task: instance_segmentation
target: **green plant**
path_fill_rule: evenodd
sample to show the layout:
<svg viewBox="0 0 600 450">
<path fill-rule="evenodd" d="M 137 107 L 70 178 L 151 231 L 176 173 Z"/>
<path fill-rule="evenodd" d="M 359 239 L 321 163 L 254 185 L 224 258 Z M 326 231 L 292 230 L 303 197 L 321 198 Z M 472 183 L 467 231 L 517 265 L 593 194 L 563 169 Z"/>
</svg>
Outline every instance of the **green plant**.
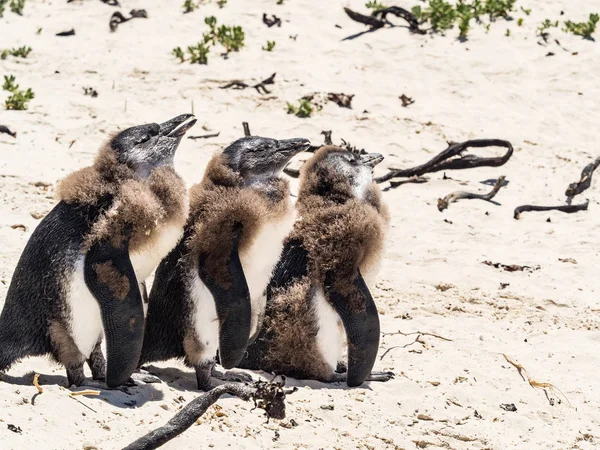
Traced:
<svg viewBox="0 0 600 450">
<path fill-rule="evenodd" d="M 185 0 L 183 5 L 184 13 L 189 13 L 193 11 L 199 7 L 199 4 L 196 3 L 192 0 Z"/>
<path fill-rule="evenodd" d="M 217 0 L 217 3 L 220 8 L 222 8 L 226 5 L 227 1 L 228 0 Z"/>
<path fill-rule="evenodd" d="M 190 54 L 190 64 L 206 64 L 209 62 L 207 57 L 211 47 L 207 47 L 204 43 L 199 43 L 194 46 L 188 46 L 188 51 Z"/>
<path fill-rule="evenodd" d="M 547 31 L 548 29 L 558 27 L 558 21 L 553 22 L 548 19 L 546 19 L 538 26 L 537 31 L 538 35 L 542 36 L 547 35 Z"/>
<path fill-rule="evenodd" d="M 229 26 L 221 25 L 217 31 L 216 37 L 218 42 L 225 47 L 228 53 L 231 51 L 239 51 L 244 45 L 245 34 L 243 30 L 240 26 L 235 26 L 231 27 Z"/>
<path fill-rule="evenodd" d="M 282 5 L 284 2 L 284 0 L 278 0 L 277 3 L 277 5 Z"/>
<path fill-rule="evenodd" d="M 518 27 L 519 26 L 522 26 L 523 24 L 523 18 L 519 18 L 517 22 Z"/>
<path fill-rule="evenodd" d="M 171 51 L 176 58 L 180 59 L 180 61 L 182 64 L 185 60 L 185 56 L 184 51 L 180 48 L 182 47 L 177 47 Z"/>
<path fill-rule="evenodd" d="M 373 12 L 378 10 L 383 9 L 387 7 L 386 5 L 378 3 L 376 0 L 370 0 L 372 1 L 368 1 L 365 5 L 366 8 L 373 10 Z"/>
<path fill-rule="evenodd" d="M 17 14 L 22 15 L 23 9 L 25 4 L 25 0 L 11 0 L 10 5 L 10 7 L 11 11 Z"/>
<path fill-rule="evenodd" d="M 452 28 L 457 16 L 456 10 L 452 4 L 443 0 L 429 0 L 429 4 L 427 8 L 423 9 L 419 6 L 414 7 L 412 12 L 416 16 L 418 20 L 428 20 L 435 31 L 441 31 Z"/>
<path fill-rule="evenodd" d="M 505 36 L 509 37 L 510 35 L 510 29 L 506 29 Z"/>
<path fill-rule="evenodd" d="M 513 11 L 514 5 L 516 2 L 516 0 L 485 0 L 483 7 L 483 13 L 489 14 L 490 20 L 495 20 L 496 18 L 503 17 L 505 18 L 509 16 L 509 12 Z"/>
<path fill-rule="evenodd" d="M 267 45 L 262 47 L 263 50 L 266 51 L 270 52 L 275 48 L 276 42 L 274 41 L 267 41 Z"/>
<path fill-rule="evenodd" d="M 592 39 L 592 34 L 596 31 L 596 26 L 600 19 L 600 17 L 598 14 L 590 13 L 588 22 L 578 22 L 566 21 L 564 31 L 569 32 L 575 35 L 581 36 L 587 39 Z"/>
<path fill-rule="evenodd" d="M 28 107 L 28 102 L 34 98 L 35 96 L 30 87 L 24 91 L 19 89 L 19 85 L 16 84 L 14 75 L 4 76 L 3 90 L 10 92 L 11 94 L 5 101 L 5 108 L 8 110 L 26 110 Z"/>
<path fill-rule="evenodd" d="M 293 114 L 298 117 L 302 118 L 306 118 L 310 117 L 315 110 L 315 106 L 307 99 L 302 98 L 298 100 L 298 107 L 287 101 L 287 114 Z"/>
<path fill-rule="evenodd" d="M 39 27 L 36 31 L 36 35 L 40 35 L 42 32 L 42 27 Z"/>
<path fill-rule="evenodd" d="M 532 10 L 530 9 L 531 8 L 527 9 L 521 6 L 520 8 L 522 12 L 526 14 L 528 16 L 529 16 Z"/>
</svg>

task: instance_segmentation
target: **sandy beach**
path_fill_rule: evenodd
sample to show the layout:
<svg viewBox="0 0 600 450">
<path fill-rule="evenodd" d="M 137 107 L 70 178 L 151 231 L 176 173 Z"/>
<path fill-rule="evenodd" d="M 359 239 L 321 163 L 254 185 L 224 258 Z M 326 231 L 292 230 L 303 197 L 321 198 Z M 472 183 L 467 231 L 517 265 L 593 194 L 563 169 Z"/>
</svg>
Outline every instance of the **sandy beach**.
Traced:
<svg viewBox="0 0 600 450">
<path fill-rule="evenodd" d="M 114 132 L 145 122 L 161 122 L 179 114 L 193 112 L 199 120 L 191 135 L 219 133 L 218 137 L 183 141 L 176 156 L 176 168 L 189 186 L 198 182 L 210 157 L 243 134 L 242 122 L 247 121 L 253 134 L 278 138 L 304 137 L 321 144 L 323 130 L 331 130 L 336 145 L 343 139 L 360 148 L 386 155 L 374 175 L 383 175 L 389 166 L 407 168 L 423 163 L 447 147 L 447 142 L 491 137 L 510 141 L 516 150 L 507 165 L 427 174 L 427 183 L 408 183 L 393 189 L 382 183 L 391 218 L 386 254 L 377 283 L 370 288 L 381 315 L 382 336 L 375 370 L 393 370 L 396 378 L 386 383 L 367 383 L 360 388 L 289 379 L 287 384 L 300 390 L 287 398 L 287 419 L 269 421 L 250 404 L 226 395 L 195 425 L 163 448 L 400 449 L 592 449 L 600 446 L 600 306 L 600 180 L 572 202 L 589 201 L 589 209 L 578 213 L 530 212 L 515 221 L 512 210 L 522 204 L 564 205 L 566 187 L 579 179 L 583 167 L 599 156 L 600 44 L 553 28 L 546 44 L 535 33 L 544 19 L 582 21 L 599 9 L 597 0 L 518 0 L 510 22 L 500 18 L 488 28 L 474 24 L 467 41 L 459 42 L 456 28 L 443 34 L 411 34 L 402 19 L 390 18 L 397 25 L 372 32 L 343 13 L 344 5 L 367 14 L 364 1 L 258 0 L 228 0 L 223 9 L 212 1 L 185 15 L 180 2 L 122 0 L 120 9 L 96 0 L 27 1 L 21 17 L 7 9 L 0 21 L 0 49 L 31 46 L 29 57 L 0 60 L 0 75 L 14 75 L 21 88 L 31 88 L 36 94 L 26 111 L 6 111 L 3 106 L 7 93 L 0 90 L 0 123 L 17 132 L 16 138 L 0 133 L 0 306 L 21 253 L 39 220 L 54 207 L 57 182 L 73 171 L 91 164 L 99 147 Z M 0 449 L 118 449 L 164 423 L 198 394 L 193 371 L 175 360 L 149 366 L 164 382 L 129 388 L 128 392 L 103 390 L 99 396 L 69 396 L 64 368 L 46 358 L 29 358 L 13 366 L 0 380 Z M 173 48 L 196 44 L 206 30 L 204 17 L 215 16 L 220 24 L 243 26 L 246 46 L 224 58 L 211 49 L 208 65 L 181 63 L 172 55 Z M 315 92 L 354 94 L 351 110 L 329 102 L 307 119 L 288 114 L 286 103 Z M 464 199 L 439 212 L 436 200 L 456 190 L 484 193 L 492 188 L 483 182 L 503 175 L 508 183 L 491 202 Z M 220 88 L 236 78 L 253 84 L 277 73 L 269 94 Z M 149 17 L 130 20 L 110 33 L 109 20 L 114 11 L 145 8 Z M 262 21 L 263 12 L 281 17 L 282 26 L 267 27 Z M 487 265 L 484 261 L 532 268 L 513 272 Z M 500 156 L 504 148 L 474 149 L 479 156 Z M 41 395 L 32 383 L 34 373 L 40 374 Z M 404 108 L 399 98 L 403 93 L 415 102 Z M 294 162 L 294 168 L 311 155 L 301 153 Z M 262 50 L 269 40 L 277 42 L 272 52 Z M 54 36 L 74 27 L 75 36 Z M 98 97 L 83 94 L 90 87 L 97 91 Z M 269 379 L 270 374 L 250 372 L 258 378 Z M 537 383 L 550 383 L 554 388 L 532 387 Z M 396 3 L 407 8 L 423 2 Z M 292 194 L 297 192 L 298 180 L 292 180 Z"/>
</svg>

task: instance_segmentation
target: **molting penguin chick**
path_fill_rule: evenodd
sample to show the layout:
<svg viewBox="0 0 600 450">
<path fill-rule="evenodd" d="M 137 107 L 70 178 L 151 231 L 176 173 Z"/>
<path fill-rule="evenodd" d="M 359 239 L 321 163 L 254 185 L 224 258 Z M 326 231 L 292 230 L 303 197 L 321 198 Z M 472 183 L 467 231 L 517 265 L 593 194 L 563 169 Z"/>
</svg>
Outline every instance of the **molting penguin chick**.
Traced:
<svg viewBox="0 0 600 450">
<path fill-rule="evenodd" d="M 287 181 L 279 178 L 281 171 L 293 156 L 309 147 L 309 141 L 305 139 L 277 140 L 259 137 L 246 137 L 236 141 L 209 162 L 201 183 L 191 188 L 190 195 L 191 202 L 190 215 L 182 241 L 158 267 L 151 291 L 144 343 L 140 364 L 183 356 L 186 363 L 195 369 L 199 389 L 210 389 L 210 375 L 219 377 L 214 368 L 217 349 L 221 365 L 227 369 L 235 367 L 242 358 L 251 335 L 258 334 L 266 301 L 265 293 L 272 271 L 280 256 L 284 239 L 293 227 L 295 212 L 289 201 L 289 186 Z"/>
<path fill-rule="evenodd" d="M 300 217 L 285 242 L 283 251 L 267 290 L 267 302 L 263 327 L 256 341 L 247 348 L 247 355 L 239 367 L 250 369 L 260 369 L 299 378 L 320 380 L 325 382 L 346 381 L 349 386 L 358 386 L 367 380 L 386 381 L 393 375 L 389 373 L 371 373 L 378 349 L 380 331 L 378 313 L 365 280 L 372 282 L 380 264 L 384 236 L 389 220 L 388 212 L 381 199 L 379 189 L 372 179 L 372 168 L 384 158 L 378 154 L 359 155 L 336 147 L 322 147 L 302 169 L 300 192 L 296 204 Z M 347 373 L 335 373 L 344 352 L 344 328 L 347 341 L 348 358 Z"/>
<path fill-rule="evenodd" d="M 174 154 L 184 134 L 197 121 L 187 113 L 162 124 L 147 124 L 130 128 L 118 134 L 102 147 L 93 165 L 73 173 L 60 183 L 58 189 L 59 203 L 41 222 L 32 235 L 16 267 L 0 319 L 0 371 L 6 370 L 17 360 L 24 357 L 50 354 L 66 367 L 69 386 L 84 383 L 83 363 L 87 360 L 94 379 L 105 379 L 108 387 L 116 387 L 128 379 L 136 367 L 142 345 L 144 324 L 143 283 L 163 257 L 176 245 L 182 234 L 189 208 L 185 184 L 172 167 Z M 107 342 L 107 365 L 100 349 L 103 332 Z"/>
</svg>

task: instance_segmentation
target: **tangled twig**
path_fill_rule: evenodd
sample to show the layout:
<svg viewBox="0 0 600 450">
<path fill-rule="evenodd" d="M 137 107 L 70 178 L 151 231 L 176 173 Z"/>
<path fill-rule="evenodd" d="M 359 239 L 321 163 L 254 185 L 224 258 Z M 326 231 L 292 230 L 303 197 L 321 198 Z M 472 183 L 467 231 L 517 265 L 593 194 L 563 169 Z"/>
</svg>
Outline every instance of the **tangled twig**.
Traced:
<svg viewBox="0 0 600 450">
<path fill-rule="evenodd" d="M 391 24 L 387 19 L 387 15 L 390 14 L 403 19 L 407 21 L 409 25 L 409 30 L 414 33 L 425 34 L 426 30 L 420 30 L 418 21 L 412 13 L 405 9 L 395 6 L 384 8 L 375 11 L 369 16 L 358 13 L 346 7 L 343 9 L 351 19 L 355 21 L 371 27 L 371 30 L 376 30 L 382 28 L 387 24 Z"/>
<path fill-rule="evenodd" d="M 556 396 L 556 391 L 561 394 L 570 406 L 572 406 L 568 399 L 563 392 L 555 386 L 550 383 L 541 383 L 536 381 L 531 378 L 525 368 L 521 364 L 517 363 L 512 360 L 504 353 L 503 356 L 507 362 L 514 366 L 523 380 L 528 382 L 529 385 L 533 388 L 538 388 L 543 389 L 552 407 L 553 402 L 547 394 L 546 389 Z"/>
<path fill-rule="evenodd" d="M 478 194 L 462 191 L 457 191 L 450 194 L 443 198 L 438 199 L 437 205 L 440 212 L 441 212 L 448 208 L 450 203 L 456 202 L 461 199 L 479 199 L 487 201 L 491 201 L 502 187 L 504 186 L 505 177 L 504 175 L 499 177 L 492 190 L 487 194 Z"/>
<path fill-rule="evenodd" d="M 110 19 L 109 26 L 111 32 L 114 32 L 117 28 L 119 24 L 126 22 L 134 18 L 148 18 L 147 12 L 143 9 L 136 10 L 135 8 L 130 11 L 130 18 L 125 18 L 122 13 L 118 12 L 114 12 Z"/>
<path fill-rule="evenodd" d="M 280 383 L 259 381 L 249 385 L 231 382 L 216 387 L 190 402 L 163 426 L 149 433 L 127 446 L 124 450 L 146 450 L 155 449 L 181 434 L 196 422 L 207 410 L 213 404 L 225 393 L 233 395 L 245 401 L 253 400 L 255 407 L 265 410 L 267 418 L 285 419 L 285 396 L 295 392 L 296 388 L 284 390 L 285 379 Z"/>
<path fill-rule="evenodd" d="M 433 333 L 417 331 L 415 332 L 405 333 L 399 330 L 397 332 L 383 333 L 383 336 L 399 335 L 406 336 L 416 335 L 415 339 L 411 342 L 407 344 L 403 345 L 396 346 L 388 348 L 380 357 L 380 361 L 392 350 L 399 348 L 405 348 L 414 344 L 419 343 L 424 346 L 426 345 L 424 341 L 421 340 L 421 337 L 426 336 L 434 337 L 446 341 L 452 341 L 452 339 L 446 338 L 442 336 Z"/>
<path fill-rule="evenodd" d="M 268 94 L 272 93 L 266 87 L 266 85 L 270 85 L 274 84 L 274 80 L 277 73 L 273 73 L 271 76 L 256 84 L 250 85 L 240 80 L 234 80 L 225 85 L 220 88 L 225 89 L 231 88 L 240 90 L 245 89 L 251 87 L 257 90 L 258 93 Z"/>
<path fill-rule="evenodd" d="M 592 179 L 593 171 L 600 166 L 600 156 L 595 161 L 585 166 L 581 174 L 580 181 L 570 184 L 565 193 L 567 197 L 567 204 L 571 205 L 572 200 L 575 196 L 580 194 L 590 187 Z"/>
<path fill-rule="evenodd" d="M 388 174 L 373 179 L 378 183 L 385 182 L 397 177 L 406 178 L 446 170 L 456 170 L 473 168 L 485 166 L 496 167 L 504 165 L 510 158 L 514 151 L 512 144 L 508 141 L 499 139 L 478 139 L 466 141 L 461 143 L 449 142 L 449 147 L 427 162 L 421 165 L 407 169 L 397 169 L 391 168 Z M 503 156 L 497 157 L 484 158 L 473 155 L 461 155 L 469 148 L 475 148 L 490 147 L 493 146 L 504 147 L 508 150 Z"/>
</svg>

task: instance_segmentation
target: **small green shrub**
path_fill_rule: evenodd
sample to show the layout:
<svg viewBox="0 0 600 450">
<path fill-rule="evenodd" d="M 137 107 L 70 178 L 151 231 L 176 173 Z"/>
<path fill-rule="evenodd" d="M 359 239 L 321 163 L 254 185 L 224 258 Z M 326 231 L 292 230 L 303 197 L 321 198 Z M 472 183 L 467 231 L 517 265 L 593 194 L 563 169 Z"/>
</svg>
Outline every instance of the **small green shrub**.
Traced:
<svg viewBox="0 0 600 450">
<path fill-rule="evenodd" d="M 506 29 L 505 36 L 508 37 L 510 36 L 510 29 Z"/>
<path fill-rule="evenodd" d="M 11 11 L 17 14 L 22 15 L 23 9 L 25 4 L 25 0 L 11 0 L 10 5 L 10 7 Z"/>
<path fill-rule="evenodd" d="M 218 30 L 216 36 L 219 43 L 224 46 L 228 53 L 232 51 L 237 51 L 244 46 L 245 34 L 243 30 L 240 26 L 235 26 L 231 27 L 229 26 L 221 25 Z"/>
<path fill-rule="evenodd" d="M 522 12 L 526 14 L 528 16 L 530 15 L 532 10 L 530 9 L 531 8 L 527 9 L 523 7 L 520 8 Z"/>
<path fill-rule="evenodd" d="M 5 59 L 10 55 L 11 56 L 17 57 L 26 58 L 32 50 L 31 47 L 23 46 L 22 47 L 9 49 L 4 49 L 0 51 L 0 59 L 4 60 Z"/>
<path fill-rule="evenodd" d="M 185 62 L 185 56 L 184 51 L 180 48 L 182 47 L 176 47 L 176 48 L 172 50 L 173 55 L 180 60 L 181 63 Z"/>
<path fill-rule="evenodd" d="M 267 45 L 262 47 L 263 50 L 266 51 L 270 52 L 275 48 L 276 42 L 274 41 L 267 41 Z"/>
<path fill-rule="evenodd" d="M 543 36 L 548 34 L 547 29 L 548 31 L 551 27 L 552 28 L 558 27 L 558 21 L 553 22 L 548 19 L 546 19 L 537 27 L 537 32 L 539 36 Z"/>
<path fill-rule="evenodd" d="M 383 4 L 379 3 L 375 0 L 371 0 L 373 1 L 368 1 L 365 5 L 366 8 L 370 9 L 374 12 L 378 10 L 386 8 L 387 6 Z"/>
<path fill-rule="evenodd" d="M 504 18 L 509 17 L 509 13 L 513 10 L 516 0 L 486 0 L 483 9 L 484 13 L 489 15 L 491 21 L 497 18 L 504 17 Z"/>
<path fill-rule="evenodd" d="M 519 18 L 517 22 L 517 24 L 518 26 L 522 26 L 523 24 L 523 20 L 524 22 L 523 18 Z"/>
<path fill-rule="evenodd" d="M 199 6 L 200 5 L 192 0 L 185 0 L 183 5 L 184 13 L 189 13 L 193 11 L 199 7 Z"/>
<path fill-rule="evenodd" d="M 598 14 L 590 13 L 588 22 L 580 22 L 578 23 L 570 21 L 566 21 L 564 31 L 569 32 L 575 35 L 583 37 L 587 39 L 592 39 L 592 36 L 596 30 L 596 26 L 600 20 L 600 16 Z"/>
<path fill-rule="evenodd" d="M 35 96 L 31 88 L 25 90 L 20 90 L 13 75 L 9 76 L 4 76 L 3 90 L 10 92 L 11 94 L 5 101 L 5 108 L 8 110 L 27 110 L 29 101 L 33 99 Z"/>
<path fill-rule="evenodd" d="M 210 47 L 208 47 L 203 43 L 199 43 L 194 46 L 188 46 L 188 51 L 190 55 L 190 64 L 208 64 L 208 54 L 210 51 Z"/>
<path fill-rule="evenodd" d="M 293 114 L 298 117 L 302 118 L 306 118 L 310 117 L 316 108 L 309 100 L 302 98 L 298 100 L 298 107 L 287 101 L 287 114 Z"/>
</svg>

